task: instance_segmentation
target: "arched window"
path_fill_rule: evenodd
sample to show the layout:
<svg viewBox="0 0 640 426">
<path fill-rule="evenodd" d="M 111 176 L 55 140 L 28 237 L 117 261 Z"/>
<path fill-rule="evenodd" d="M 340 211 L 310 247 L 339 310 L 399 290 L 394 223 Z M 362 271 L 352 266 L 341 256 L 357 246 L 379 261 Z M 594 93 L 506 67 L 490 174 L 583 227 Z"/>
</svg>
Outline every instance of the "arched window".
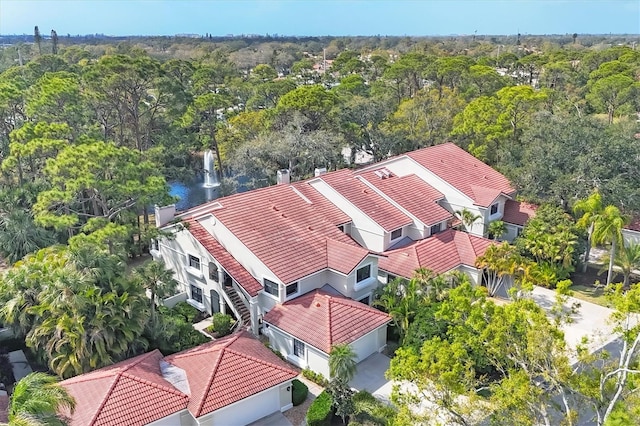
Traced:
<svg viewBox="0 0 640 426">
<path fill-rule="evenodd" d="M 216 263 L 214 262 L 210 262 L 209 265 L 209 279 L 213 281 L 218 282 L 218 267 Z"/>
</svg>

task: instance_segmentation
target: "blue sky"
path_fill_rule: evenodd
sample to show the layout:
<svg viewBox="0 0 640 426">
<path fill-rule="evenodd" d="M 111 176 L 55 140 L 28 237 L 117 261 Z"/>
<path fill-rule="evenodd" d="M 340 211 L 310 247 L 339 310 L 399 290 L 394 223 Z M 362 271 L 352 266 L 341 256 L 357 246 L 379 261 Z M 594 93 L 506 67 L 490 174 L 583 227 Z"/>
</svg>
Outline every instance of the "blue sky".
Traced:
<svg viewBox="0 0 640 426">
<path fill-rule="evenodd" d="M 340 0 L 237 0 L 233 1 L 215 0 L 177 0 L 167 1 L 145 0 L 68 0 L 64 1 L 34 0 L 0 0 L 0 34 L 32 34 L 35 25 L 39 26 L 41 33 L 48 34 L 54 28 L 59 35 L 100 33 L 110 35 L 170 35 L 188 33 L 221 35 L 232 34 L 333 35 L 426 35 L 477 34 L 535 34 L 598 33 L 603 34 L 640 33 L 640 0 L 430 0 L 370 0 L 366 1 Z"/>
</svg>

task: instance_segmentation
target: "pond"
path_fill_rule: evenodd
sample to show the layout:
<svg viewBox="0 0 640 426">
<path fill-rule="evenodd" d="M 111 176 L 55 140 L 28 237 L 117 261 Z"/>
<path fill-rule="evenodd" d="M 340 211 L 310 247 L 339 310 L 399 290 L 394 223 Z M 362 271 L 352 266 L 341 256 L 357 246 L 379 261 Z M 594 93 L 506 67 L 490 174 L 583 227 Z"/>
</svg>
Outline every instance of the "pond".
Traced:
<svg viewBox="0 0 640 426">
<path fill-rule="evenodd" d="M 195 175 L 194 178 L 188 181 L 174 181 L 168 182 L 170 189 L 170 195 L 179 197 L 179 201 L 176 204 L 176 211 L 183 211 L 195 206 L 199 205 L 217 198 L 220 197 L 219 186 L 213 187 L 205 187 L 203 177 Z"/>
</svg>

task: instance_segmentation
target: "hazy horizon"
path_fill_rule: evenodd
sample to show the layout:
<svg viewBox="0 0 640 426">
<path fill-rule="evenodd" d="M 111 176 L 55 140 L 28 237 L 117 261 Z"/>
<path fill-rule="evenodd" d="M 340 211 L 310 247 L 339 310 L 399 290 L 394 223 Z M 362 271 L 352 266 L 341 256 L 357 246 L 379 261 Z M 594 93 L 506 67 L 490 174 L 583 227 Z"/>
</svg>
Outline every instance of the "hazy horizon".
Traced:
<svg viewBox="0 0 640 426">
<path fill-rule="evenodd" d="M 55 0 L 0 0 L 0 34 L 7 35 L 33 34 L 33 28 L 37 25 L 44 36 L 54 28 L 59 35 L 81 35 L 102 34 L 108 36 L 173 36 L 177 34 L 191 34 L 221 36 L 231 35 L 330 36 L 435 36 L 468 35 L 511 35 L 519 33 L 525 35 L 593 34 L 597 35 L 620 34 L 636 35 L 640 33 L 640 1 L 620 0 L 597 1 L 581 0 L 524 0 L 502 1 L 498 0 L 368 1 L 309 1 L 277 0 L 213 1 L 196 0 L 170 1 L 148 0 L 126 1 L 89 0 L 85 1 Z"/>
</svg>

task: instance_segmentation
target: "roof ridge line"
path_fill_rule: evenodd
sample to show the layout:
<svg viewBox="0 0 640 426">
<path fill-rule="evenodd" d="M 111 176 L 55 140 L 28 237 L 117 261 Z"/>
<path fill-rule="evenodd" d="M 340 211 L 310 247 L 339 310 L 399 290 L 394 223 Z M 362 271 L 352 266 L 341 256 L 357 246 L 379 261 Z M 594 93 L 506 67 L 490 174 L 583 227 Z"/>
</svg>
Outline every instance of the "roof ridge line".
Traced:
<svg viewBox="0 0 640 426">
<path fill-rule="evenodd" d="M 185 394 L 174 387 L 171 387 L 159 384 L 140 377 L 124 371 L 121 375 L 135 381 L 148 385 L 177 394 L 178 396 L 182 396 L 188 399 L 189 395 Z M 165 381 L 164 377 L 162 376 Z M 166 382 L 169 383 L 171 382 Z"/>
<path fill-rule="evenodd" d="M 332 316 L 332 309 L 331 304 L 333 300 L 333 298 L 327 293 L 322 293 L 323 296 L 328 298 L 327 307 L 328 312 L 327 313 L 327 317 L 329 341 L 329 352 L 330 352 L 333 346 L 333 339 Z M 318 290 L 315 291 L 318 292 Z"/>
<path fill-rule="evenodd" d="M 224 343 L 219 351 L 219 355 L 216 361 L 211 370 L 211 374 L 207 381 L 207 385 L 205 391 L 203 395 L 208 395 L 211 388 L 221 362 L 224 355 L 230 344 L 234 342 L 239 338 L 240 334 L 236 334 L 226 342 Z M 203 397 L 198 406 L 196 414 L 196 417 L 200 417 L 204 406 L 206 402 L 206 398 Z"/>
<path fill-rule="evenodd" d="M 137 365 L 144 360 L 146 360 L 150 355 L 155 353 L 157 351 L 159 352 L 158 348 L 144 354 L 140 355 L 138 360 L 132 363 L 126 365 L 121 371 L 121 373 L 123 373 L 127 371 L 131 368 Z M 163 357 L 162 353 L 160 353 L 161 357 Z"/>
<path fill-rule="evenodd" d="M 124 372 L 122 371 L 115 375 L 115 379 L 112 384 L 107 391 L 99 406 L 91 420 L 88 425 L 90 426 L 94 424 L 97 420 L 105 406 L 109 396 L 114 389 L 117 384 L 122 376 Z"/>
<path fill-rule="evenodd" d="M 264 360 L 244 353 L 232 348 L 227 348 L 227 351 L 241 357 L 245 358 L 249 360 L 258 362 L 264 365 L 270 366 L 279 370 L 286 372 L 290 372 L 294 374 L 298 374 L 294 371 L 286 368 Z"/>
</svg>

